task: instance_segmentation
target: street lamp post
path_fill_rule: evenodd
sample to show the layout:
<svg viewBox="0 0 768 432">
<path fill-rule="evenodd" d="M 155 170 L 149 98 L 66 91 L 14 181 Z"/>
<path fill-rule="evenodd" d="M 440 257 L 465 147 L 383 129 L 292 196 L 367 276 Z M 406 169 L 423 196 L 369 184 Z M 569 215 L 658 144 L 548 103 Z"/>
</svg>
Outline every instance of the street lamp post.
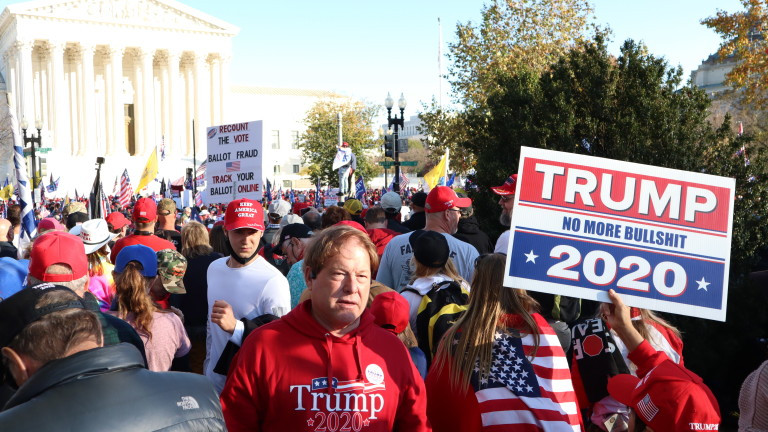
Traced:
<svg viewBox="0 0 768 432">
<path fill-rule="evenodd" d="M 30 145 L 31 147 L 31 157 L 32 167 L 31 174 L 32 178 L 31 182 L 32 188 L 32 205 L 35 209 L 35 192 L 34 192 L 36 185 L 36 146 L 41 148 L 41 136 L 42 122 L 38 119 L 35 124 L 36 134 L 34 132 L 28 136 L 27 133 L 28 124 L 26 119 L 22 119 L 21 127 L 25 146 Z"/>
<path fill-rule="evenodd" d="M 407 103 L 402 92 L 398 102 L 398 107 L 400 111 L 400 118 L 396 115 L 392 118 L 391 113 L 394 103 L 394 102 L 390 94 L 388 93 L 385 103 L 387 111 L 388 128 L 393 131 L 394 138 L 393 145 L 394 166 L 395 168 L 394 172 L 393 187 L 395 192 L 400 193 L 400 168 L 398 142 L 398 125 L 402 131 L 404 124 L 404 110 Z"/>
</svg>

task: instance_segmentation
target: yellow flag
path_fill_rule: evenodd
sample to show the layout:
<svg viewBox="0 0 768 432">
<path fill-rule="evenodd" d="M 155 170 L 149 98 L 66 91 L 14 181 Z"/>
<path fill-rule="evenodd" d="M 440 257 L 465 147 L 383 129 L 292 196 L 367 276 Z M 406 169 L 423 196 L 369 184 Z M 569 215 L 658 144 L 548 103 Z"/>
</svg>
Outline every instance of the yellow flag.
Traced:
<svg viewBox="0 0 768 432">
<path fill-rule="evenodd" d="M 445 184 L 445 177 L 448 153 L 446 152 L 443 156 L 438 164 L 434 168 L 424 175 L 424 179 L 428 185 L 430 190 L 439 184 Z"/>
<path fill-rule="evenodd" d="M 138 184 L 136 191 L 137 194 L 153 180 L 154 180 L 157 175 L 158 171 L 158 163 L 156 147 L 151 154 L 146 165 Z"/>
<path fill-rule="evenodd" d="M 8 201 L 13 194 L 14 190 L 14 186 L 10 184 L 0 189 L 0 199 L 5 200 L 3 201 Z"/>
</svg>

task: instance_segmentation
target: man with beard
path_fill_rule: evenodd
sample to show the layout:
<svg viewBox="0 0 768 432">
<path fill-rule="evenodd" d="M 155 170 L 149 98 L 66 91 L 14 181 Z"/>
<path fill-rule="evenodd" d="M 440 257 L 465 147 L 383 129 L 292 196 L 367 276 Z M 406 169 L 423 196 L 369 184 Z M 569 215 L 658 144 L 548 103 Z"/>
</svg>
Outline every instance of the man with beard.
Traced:
<svg viewBox="0 0 768 432">
<path fill-rule="evenodd" d="M 269 313 L 279 317 L 290 311 L 290 295 L 288 282 L 281 272 L 271 265 L 259 253 L 259 243 L 265 228 L 264 223 L 263 208 L 259 202 L 247 199 L 238 199 L 229 203 L 225 214 L 224 229 L 227 240 L 226 245 L 230 255 L 216 260 L 209 266 L 207 274 L 208 288 L 208 330 L 206 344 L 206 358 L 204 364 L 204 373 L 213 383 L 218 393 L 223 389 L 226 377 L 213 371 L 228 340 L 240 345 L 243 339 L 244 325 L 240 318 L 252 319 Z"/>
<path fill-rule="evenodd" d="M 491 187 L 492 192 L 500 196 L 498 203 L 502 207 L 502 212 L 499 218 L 500 223 L 508 229 L 501 234 L 497 241 L 494 249 L 494 253 L 498 253 L 507 254 L 509 241 L 512 212 L 513 212 L 514 197 L 516 190 L 517 174 L 511 174 L 502 186 Z"/>
</svg>

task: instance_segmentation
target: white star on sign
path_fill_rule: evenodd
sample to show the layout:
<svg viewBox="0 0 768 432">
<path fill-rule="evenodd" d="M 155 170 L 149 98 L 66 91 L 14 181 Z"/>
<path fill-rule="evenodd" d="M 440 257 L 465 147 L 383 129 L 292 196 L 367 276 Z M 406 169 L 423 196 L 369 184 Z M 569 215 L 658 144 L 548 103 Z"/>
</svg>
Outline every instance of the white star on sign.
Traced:
<svg viewBox="0 0 768 432">
<path fill-rule="evenodd" d="M 701 277 L 703 278 L 699 281 L 697 281 L 695 282 L 699 285 L 698 286 L 697 290 L 702 290 L 708 291 L 707 288 L 710 283 L 705 281 L 704 277 Z"/>
<path fill-rule="evenodd" d="M 526 257 L 526 263 L 531 262 L 533 262 L 535 265 L 535 259 L 538 258 L 538 255 L 535 255 L 532 249 L 531 252 L 528 254 L 524 254 Z"/>
</svg>

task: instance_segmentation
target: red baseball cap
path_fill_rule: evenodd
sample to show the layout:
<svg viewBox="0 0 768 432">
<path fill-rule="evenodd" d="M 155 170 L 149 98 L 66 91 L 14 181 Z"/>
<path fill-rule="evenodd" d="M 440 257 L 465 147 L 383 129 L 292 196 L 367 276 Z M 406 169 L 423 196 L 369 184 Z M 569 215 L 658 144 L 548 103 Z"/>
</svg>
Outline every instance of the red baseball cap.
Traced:
<svg viewBox="0 0 768 432">
<path fill-rule="evenodd" d="M 231 201 L 228 205 L 226 210 L 224 228 L 228 231 L 244 228 L 251 228 L 263 231 L 265 230 L 264 222 L 263 207 L 259 202 L 248 199 L 239 199 Z"/>
<path fill-rule="evenodd" d="M 710 390 L 699 376 L 670 360 L 665 360 L 649 372 L 643 379 L 627 374 L 616 375 L 608 380 L 608 392 L 616 400 L 632 408 L 640 419 L 655 431 L 683 431 L 716 430 L 721 420 L 718 403 Z"/>
<path fill-rule="evenodd" d="M 34 241 L 30 256 L 29 274 L 39 280 L 45 282 L 67 282 L 79 279 L 87 274 L 88 268 L 88 262 L 83 243 L 80 238 L 66 232 L 58 231 L 50 231 L 40 236 Z M 48 274 L 46 269 L 55 264 L 65 264 L 71 267 L 72 274 Z"/>
<path fill-rule="evenodd" d="M 125 226 L 130 225 L 131 222 L 120 212 L 111 212 L 105 219 L 113 229 L 120 229 Z"/>
<path fill-rule="evenodd" d="M 141 223 L 154 222 L 157 218 L 157 205 L 153 199 L 149 198 L 141 198 L 135 202 L 133 210 L 132 217 L 134 221 Z"/>
<path fill-rule="evenodd" d="M 425 204 L 425 209 L 426 213 L 433 213 L 442 212 L 455 207 L 470 207 L 473 201 L 469 198 L 460 198 L 452 188 L 445 186 L 437 186 L 431 190 L 427 196 Z"/>
<path fill-rule="evenodd" d="M 408 301 L 398 293 L 394 291 L 388 291 L 375 296 L 369 310 L 373 314 L 375 324 L 388 330 L 396 334 L 403 332 L 409 323 L 410 315 L 410 307 Z"/>
<path fill-rule="evenodd" d="M 46 232 L 55 230 L 60 231 L 66 231 L 66 227 L 60 223 L 60 222 L 53 218 L 50 217 L 42 219 L 38 224 L 37 229 L 38 234 L 42 234 Z"/>
<path fill-rule="evenodd" d="M 508 195 L 512 195 L 516 193 L 517 177 L 519 176 L 516 174 L 511 174 L 508 178 L 503 185 L 489 188 L 496 194 L 503 196 Z"/>
</svg>

